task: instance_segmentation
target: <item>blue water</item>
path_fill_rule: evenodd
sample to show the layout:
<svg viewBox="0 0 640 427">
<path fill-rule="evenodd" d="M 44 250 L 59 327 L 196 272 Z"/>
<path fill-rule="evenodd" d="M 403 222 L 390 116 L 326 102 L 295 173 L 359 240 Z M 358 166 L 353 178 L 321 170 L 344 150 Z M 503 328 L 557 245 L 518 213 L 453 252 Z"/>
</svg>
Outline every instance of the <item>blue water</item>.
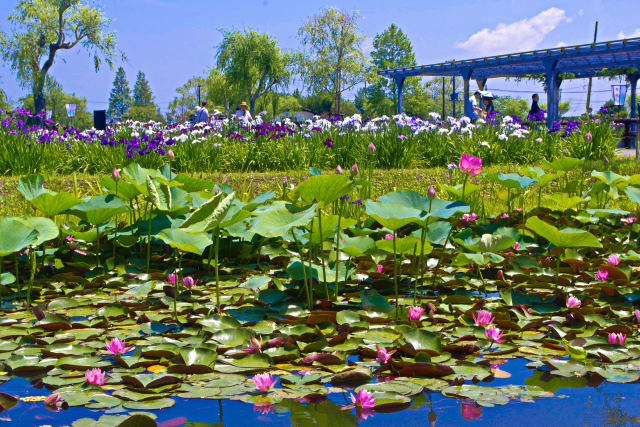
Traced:
<svg viewBox="0 0 640 427">
<path fill-rule="evenodd" d="M 331 394 L 329 400 L 315 404 L 305 404 L 291 399 L 275 406 L 265 414 L 261 413 L 250 404 L 237 401 L 174 398 L 177 405 L 160 411 L 149 411 L 158 415 L 156 421 L 160 423 L 172 420 L 183 417 L 190 423 L 202 423 L 198 427 L 210 425 L 231 427 L 259 425 L 278 426 L 306 426 L 311 425 L 336 427 L 361 425 L 368 426 L 429 426 L 428 415 L 432 410 L 437 417 L 436 426 L 480 425 L 499 426 L 599 426 L 603 425 L 622 426 L 640 425 L 640 384 L 616 384 L 604 382 L 598 386 L 576 389 L 560 388 L 553 398 L 536 399 L 532 402 L 513 401 L 505 406 L 484 407 L 480 418 L 476 420 L 465 420 L 461 413 L 461 401 L 443 396 L 437 392 L 424 393 L 413 398 L 417 408 L 394 413 L 377 413 L 365 420 L 358 421 L 354 410 L 342 412 L 341 407 L 347 403 L 343 394 Z M 74 407 L 55 413 L 46 410 L 42 402 L 19 402 L 15 407 L 0 413 L 0 425 L 38 426 L 43 425 L 60 426 L 69 425 L 76 419 L 86 417 L 97 419 L 106 412 Z M 527 360 L 515 359 L 502 365 L 501 369 L 512 374 L 512 378 L 495 380 L 481 385 L 497 386 L 510 384 L 521 385 L 535 372 L 525 366 Z M 28 396 L 42 396 L 50 393 L 45 389 L 37 389 L 25 379 L 15 378 L 0 386 L 0 391 L 21 397 Z"/>
</svg>

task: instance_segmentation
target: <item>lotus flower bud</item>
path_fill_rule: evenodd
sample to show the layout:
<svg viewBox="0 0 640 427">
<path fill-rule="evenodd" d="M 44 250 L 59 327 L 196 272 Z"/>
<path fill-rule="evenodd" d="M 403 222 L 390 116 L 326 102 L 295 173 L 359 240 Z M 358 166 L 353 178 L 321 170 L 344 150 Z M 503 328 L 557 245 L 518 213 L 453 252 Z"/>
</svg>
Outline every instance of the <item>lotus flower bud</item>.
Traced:
<svg viewBox="0 0 640 427">
<path fill-rule="evenodd" d="M 172 150 L 171 149 L 167 151 L 167 156 L 170 160 L 174 160 L 175 158 L 175 156 Z"/>
<path fill-rule="evenodd" d="M 112 172 L 112 176 L 115 181 L 118 181 L 120 178 L 120 173 L 118 169 L 114 168 Z"/>
<path fill-rule="evenodd" d="M 436 191 L 435 189 L 431 184 L 428 189 L 427 196 L 429 200 L 434 200 L 436 197 Z"/>
</svg>

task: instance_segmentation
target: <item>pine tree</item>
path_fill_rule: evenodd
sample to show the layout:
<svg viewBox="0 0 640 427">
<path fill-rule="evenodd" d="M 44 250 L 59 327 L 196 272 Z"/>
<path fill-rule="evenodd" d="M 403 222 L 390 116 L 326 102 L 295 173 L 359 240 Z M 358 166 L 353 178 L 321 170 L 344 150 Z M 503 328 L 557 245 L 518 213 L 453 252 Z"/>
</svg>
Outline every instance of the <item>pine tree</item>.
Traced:
<svg viewBox="0 0 640 427">
<path fill-rule="evenodd" d="M 119 118 L 123 118 L 128 111 L 131 105 L 131 100 L 129 84 L 126 78 L 126 74 L 123 67 L 119 67 L 117 71 L 109 101 L 108 115 L 112 118 L 118 117 Z"/>
<path fill-rule="evenodd" d="M 136 82 L 134 88 L 133 105 L 141 107 L 148 106 L 154 104 L 154 99 L 149 83 L 146 79 L 145 75 L 141 70 L 138 73 Z"/>
</svg>

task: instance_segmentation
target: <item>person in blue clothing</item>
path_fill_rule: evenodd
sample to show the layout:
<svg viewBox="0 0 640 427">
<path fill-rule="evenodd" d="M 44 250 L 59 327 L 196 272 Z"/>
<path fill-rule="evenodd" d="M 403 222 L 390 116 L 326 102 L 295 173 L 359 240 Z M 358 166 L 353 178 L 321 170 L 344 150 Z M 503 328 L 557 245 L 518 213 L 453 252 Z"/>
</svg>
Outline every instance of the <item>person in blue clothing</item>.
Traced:
<svg viewBox="0 0 640 427">
<path fill-rule="evenodd" d="M 495 106 L 493 105 L 493 101 L 494 97 L 492 93 L 488 91 L 486 91 L 482 93 L 483 111 L 485 115 L 491 112 L 495 111 Z"/>
</svg>

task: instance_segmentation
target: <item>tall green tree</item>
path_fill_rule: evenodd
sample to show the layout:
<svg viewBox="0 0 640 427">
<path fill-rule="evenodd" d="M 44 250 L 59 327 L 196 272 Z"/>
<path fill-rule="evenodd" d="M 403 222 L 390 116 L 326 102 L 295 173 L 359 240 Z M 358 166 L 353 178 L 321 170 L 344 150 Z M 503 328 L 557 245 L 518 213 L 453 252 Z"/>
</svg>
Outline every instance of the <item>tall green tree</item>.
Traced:
<svg viewBox="0 0 640 427">
<path fill-rule="evenodd" d="M 46 101 L 45 108 L 52 112 L 51 119 L 55 122 L 73 126 L 79 129 L 87 129 L 93 127 L 93 117 L 87 110 L 87 103 L 86 98 L 79 97 L 74 94 L 65 93 L 62 86 L 52 76 L 47 76 L 44 87 L 44 93 Z M 23 108 L 33 111 L 34 107 L 34 101 L 32 96 L 27 96 L 21 99 Z M 66 107 L 68 103 L 76 104 L 76 112 L 75 116 L 72 120 L 67 116 Z"/>
<path fill-rule="evenodd" d="M 138 71 L 136 82 L 134 86 L 133 105 L 138 106 L 148 106 L 154 103 L 154 98 L 148 81 L 145 75 L 142 71 Z"/>
<path fill-rule="evenodd" d="M 128 112 L 131 105 L 131 97 L 129 85 L 126 77 L 126 73 L 123 67 L 119 67 L 116 74 L 110 96 L 109 101 L 108 115 L 112 118 L 117 117 L 123 119 Z"/>
<path fill-rule="evenodd" d="M 181 123 L 187 121 L 191 113 L 193 113 L 197 101 L 195 93 L 195 89 L 199 86 L 205 86 L 206 80 L 201 77 L 193 77 L 185 84 L 176 90 L 177 94 L 178 94 L 170 104 L 166 115 L 169 122 L 176 123 Z"/>
<path fill-rule="evenodd" d="M 93 7 L 85 0 L 19 0 L 14 13 L 7 19 L 13 27 L 11 32 L 0 34 L 0 54 L 5 62 L 9 63 L 23 86 L 31 88 L 35 111 L 42 111 L 45 107 L 44 89 L 46 77 L 51 69 L 59 52 L 72 49 L 79 45 L 93 56 L 94 68 L 98 71 L 103 61 L 112 67 L 112 59 L 116 52 L 116 34 L 109 31 L 110 21 L 100 8 Z"/>
<path fill-rule="evenodd" d="M 227 81 L 242 92 L 246 93 L 250 108 L 250 112 L 254 114 L 256 99 L 277 88 L 283 88 L 287 86 L 291 76 L 290 67 L 291 57 L 288 53 L 283 53 L 277 45 L 277 41 L 266 34 L 262 34 L 255 31 L 247 30 L 243 31 L 223 31 L 223 40 L 217 51 L 217 68 L 224 74 Z"/>
<path fill-rule="evenodd" d="M 401 29 L 392 23 L 391 26 L 381 33 L 376 35 L 372 45 L 374 49 L 371 53 L 372 62 L 377 70 L 408 67 L 417 65 L 411 42 Z M 391 93 L 395 102 L 397 95 L 397 89 L 394 81 L 386 78 L 381 78 L 378 83 L 384 88 L 386 92 Z M 408 78 L 405 82 L 405 87 L 419 85 L 419 78 Z"/>
<path fill-rule="evenodd" d="M 7 97 L 5 92 L 1 89 L 0 90 L 0 109 L 2 109 L 4 111 L 10 111 L 11 109 L 11 107 L 7 100 Z"/>
<path fill-rule="evenodd" d="M 363 80 L 365 72 L 365 58 L 360 46 L 361 41 L 365 38 L 359 32 L 358 26 L 359 14 L 342 11 L 330 7 L 313 17 L 299 29 L 298 36 L 305 50 L 298 58 L 299 70 L 306 87 L 314 93 L 325 92 L 331 93 L 334 99 L 333 107 L 336 113 L 340 115 L 342 93 Z"/>
</svg>

